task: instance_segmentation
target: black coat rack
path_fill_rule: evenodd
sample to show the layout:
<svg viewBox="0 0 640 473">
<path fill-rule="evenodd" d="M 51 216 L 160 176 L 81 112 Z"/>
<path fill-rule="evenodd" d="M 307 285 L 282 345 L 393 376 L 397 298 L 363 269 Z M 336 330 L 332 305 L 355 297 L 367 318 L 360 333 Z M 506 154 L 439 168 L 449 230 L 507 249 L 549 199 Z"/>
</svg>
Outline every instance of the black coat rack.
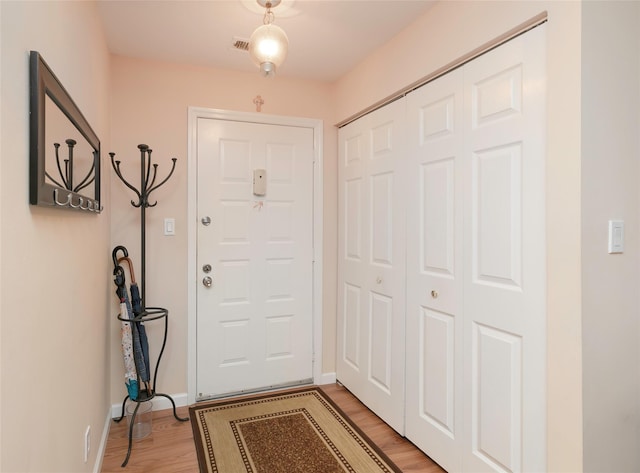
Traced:
<svg viewBox="0 0 640 473">
<path fill-rule="evenodd" d="M 156 364 L 155 371 L 150 391 L 144 392 L 140 390 L 135 400 L 127 395 L 122 404 L 122 415 L 113 421 L 119 422 L 125 417 L 125 402 L 129 399 L 137 403 L 131 419 L 129 430 L 129 442 L 128 451 L 122 467 L 126 466 L 130 457 L 132 446 L 132 435 L 136 415 L 141 402 L 149 401 L 156 396 L 161 396 L 169 399 L 173 407 L 173 416 L 180 421 L 188 421 L 188 418 L 182 418 L 177 415 L 175 402 L 169 395 L 156 392 L 157 371 L 166 344 L 168 325 L 168 310 L 160 307 L 147 307 L 146 302 L 146 208 L 157 206 L 157 202 L 150 203 L 149 196 L 156 190 L 168 181 L 175 169 L 177 159 L 172 157 L 172 167 L 169 173 L 163 180 L 156 184 L 158 164 L 151 164 L 151 155 L 152 151 L 147 144 L 141 144 L 137 146 L 140 151 L 140 188 L 136 189 L 133 185 L 124 178 L 120 169 L 120 161 L 115 160 L 115 153 L 109 153 L 114 171 L 122 182 L 135 193 L 137 200 L 130 200 L 133 207 L 140 208 L 141 216 L 141 273 L 140 282 L 141 312 L 132 319 L 126 319 L 119 315 L 118 319 L 126 323 L 131 323 L 132 330 L 140 330 L 140 326 L 143 322 L 164 319 L 164 333 L 162 345 Z M 125 257 L 129 256 L 124 247 L 118 246 L 113 250 L 114 267 L 115 265 L 114 275 L 122 270 L 117 261 L 117 251 L 123 251 Z M 141 386 L 140 381 L 137 386 Z"/>
<path fill-rule="evenodd" d="M 151 155 L 152 151 L 147 144 L 138 144 L 141 153 L 140 162 L 140 189 L 138 190 L 124 178 L 121 172 L 119 160 L 114 160 L 115 156 L 113 152 L 109 153 L 112 165 L 116 174 L 124 184 L 136 194 L 138 201 L 131 200 L 131 204 L 135 207 L 141 209 L 141 293 L 143 308 L 145 303 L 146 255 L 146 208 L 157 206 L 157 201 L 151 204 L 149 200 L 150 194 L 167 182 L 172 175 L 175 169 L 177 158 L 172 158 L 172 168 L 166 178 L 156 185 L 154 185 L 156 180 L 158 164 L 151 164 Z"/>
</svg>

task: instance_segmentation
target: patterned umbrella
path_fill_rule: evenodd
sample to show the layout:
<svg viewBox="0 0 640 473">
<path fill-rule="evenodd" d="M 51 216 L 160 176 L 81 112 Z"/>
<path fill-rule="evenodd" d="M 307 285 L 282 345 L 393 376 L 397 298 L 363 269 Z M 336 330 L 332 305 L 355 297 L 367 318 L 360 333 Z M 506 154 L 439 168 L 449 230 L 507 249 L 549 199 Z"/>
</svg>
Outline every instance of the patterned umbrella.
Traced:
<svg viewBox="0 0 640 473">
<path fill-rule="evenodd" d="M 121 335 L 121 343 L 125 369 L 125 384 L 129 396 L 132 400 L 136 400 L 138 396 L 138 389 L 137 372 L 134 358 L 133 341 L 131 323 L 124 321 L 133 317 L 129 310 L 128 298 L 125 285 L 124 272 L 122 266 L 116 266 L 114 270 L 114 281 L 117 287 L 116 294 L 120 301 Z"/>
<path fill-rule="evenodd" d="M 150 375 L 149 352 L 148 338 L 146 332 L 146 328 L 142 322 L 135 322 L 135 326 L 133 331 L 134 355 L 138 372 L 140 376 L 140 381 L 145 385 L 148 395 L 150 392 Z M 142 302 L 140 296 L 140 292 L 137 284 L 135 278 L 132 261 L 129 257 L 125 256 L 118 259 L 119 264 L 124 261 L 127 262 L 131 279 L 130 288 L 131 297 L 129 308 L 133 314 L 132 318 L 141 314 L 142 310 Z"/>
</svg>

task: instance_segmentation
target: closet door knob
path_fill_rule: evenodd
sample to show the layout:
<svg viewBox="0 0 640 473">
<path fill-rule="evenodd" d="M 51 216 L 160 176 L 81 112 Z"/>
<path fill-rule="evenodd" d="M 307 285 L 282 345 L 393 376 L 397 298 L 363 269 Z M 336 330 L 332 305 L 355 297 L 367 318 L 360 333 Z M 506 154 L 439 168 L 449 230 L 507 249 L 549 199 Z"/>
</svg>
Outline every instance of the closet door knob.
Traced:
<svg viewBox="0 0 640 473">
<path fill-rule="evenodd" d="M 436 290 L 432 290 L 431 293 L 431 297 L 435 299 L 438 298 L 438 294 L 439 295 L 437 291 Z"/>
<path fill-rule="evenodd" d="M 381 284 L 383 280 L 382 279 L 381 277 L 377 277 L 376 279 L 376 283 L 379 284 Z"/>
<path fill-rule="evenodd" d="M 206 216 L 202 218 L 201 221 L 204 226 L 206 226 L 210 225 L 211 221 L 211 218 L 208 216 Z"/>
<path fill-rule="evenodd" d="M 212 278 L 209 276 L 205 276 L 207 277 L 203 278 L 203 285 L 208 288 L 212 287 L 213 283 Z"/>
</svg>

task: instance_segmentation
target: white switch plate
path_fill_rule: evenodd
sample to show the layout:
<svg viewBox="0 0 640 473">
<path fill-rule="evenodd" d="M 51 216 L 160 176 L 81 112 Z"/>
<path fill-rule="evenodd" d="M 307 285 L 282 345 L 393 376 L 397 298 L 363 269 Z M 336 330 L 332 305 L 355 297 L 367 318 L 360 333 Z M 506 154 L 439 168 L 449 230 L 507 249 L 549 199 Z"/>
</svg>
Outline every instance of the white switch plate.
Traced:
<svg viewBox="0 0 640 473">
<path fill-rule="evenodd" d="M 165 218 L 164 221 L 164 235 L 169 236 L 174 236 L 175 234 L 175 219 L 173 218 Z"/>
<path fill-rule="evenodd" d="M 611 254 L 623 253 L 624 249 L 624 221 L 618 220 L 610 220 L 608 228 L 608 253 Z"/>
</svg>

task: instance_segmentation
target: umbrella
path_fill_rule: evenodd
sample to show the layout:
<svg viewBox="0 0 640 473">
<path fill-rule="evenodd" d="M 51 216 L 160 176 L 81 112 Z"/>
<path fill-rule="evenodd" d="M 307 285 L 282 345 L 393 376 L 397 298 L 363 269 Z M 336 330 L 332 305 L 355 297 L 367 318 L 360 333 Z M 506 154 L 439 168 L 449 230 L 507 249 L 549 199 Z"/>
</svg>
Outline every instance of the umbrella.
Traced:
<svg viewBox="0 0 640 473">
<path fill-rule="evenodd" d="M 125 385 L 127 389 L 129 397 L 133 400 L 137 399 L 138 393 L 137 371 L 136 369 L 133 351 L 133 341 L 131 327 L 131 323 L 124 321 L 131 318 L 126 301 L 127 297 L 127 293 L 125 285 L 124 271 L 121 266 L 114 267 L 114 282 L 117 286 L 116 293 L 120 301 L 121 327 L 122 348 L 125 370 Z"/>
<path fill-rule="evenodd" d="M 133 333 L 133 350 L 137 371 L 140 377 L 140 381 L 144 384 L 148 395 L 150 392 L 150 377 L 149 350 L 148 339 L 143 322 L 134 322 Z M 130 318 L 132 319 L 142 313 L 142 303 L 138 286 L 135 280 L 135 276 L 131 259 L 127 256 L 118 259 L 118 263 L 125 261 L 127 262 L 131 279 L 130 287 L 131 299 L 125 298 L 125 300 L 128 305 L 128 310 L 133 314 Z"/>
<path fill-rule="evenodd" d="M 131 278 L 130 289 L 130 293 L 131 297 L 130 301 L 134 316 L 139 316 L 143 311 L 139 288 L 135 279 L 135 273 L 134 275 L 132 260 L 128 257 L 123 257 L 118 260 L 118 262 L 126 261 L 128 264 Z M 138 330 L 145 366 L 148 371 L 150 366 L 149 361 L 149 351 L 148 340 L 145 328 L 143 322 L 136 322 L 136 326 Z M 143 379 L 147 383 L 150 379 Z"/>
</svg>

